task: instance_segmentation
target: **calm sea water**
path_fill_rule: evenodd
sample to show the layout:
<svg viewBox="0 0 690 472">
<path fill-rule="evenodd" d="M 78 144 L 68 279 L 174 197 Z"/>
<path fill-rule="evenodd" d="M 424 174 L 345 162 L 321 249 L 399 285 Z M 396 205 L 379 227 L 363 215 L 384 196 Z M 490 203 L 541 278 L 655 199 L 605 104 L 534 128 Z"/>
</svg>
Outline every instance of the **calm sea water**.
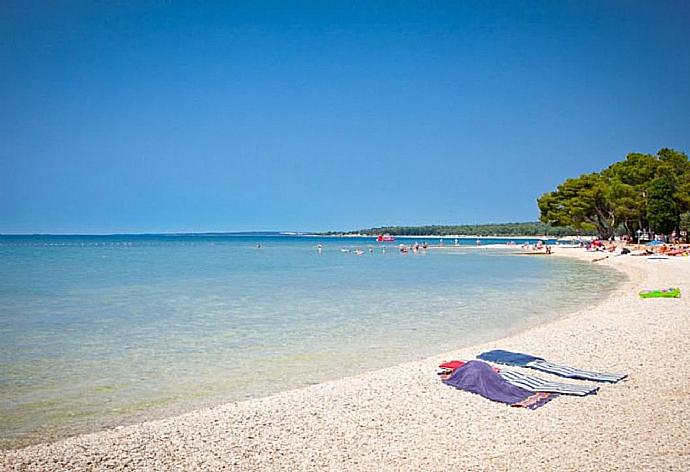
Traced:
<svg viewBox="0 0 690 472">
<path fill-rule="evenodd" d="M 619 276 L 605 268 L 560 258 L 515 256 L 506 251 L 468 248 L 401 255 L 393 243 L 383 245 L 370 239 L 297 237 L 270 235 L 210 235 L 158 236 L 58 237 L 0 237 L 0 434 L 2 447 L 12 447 L 183 411 L 200 406 L 256 397 L 422 357 L 501 336 L 547 321 L 605 296 Z M 365 252 L 360 256 L 340 250 L 357 247 Z"/>
</svg>

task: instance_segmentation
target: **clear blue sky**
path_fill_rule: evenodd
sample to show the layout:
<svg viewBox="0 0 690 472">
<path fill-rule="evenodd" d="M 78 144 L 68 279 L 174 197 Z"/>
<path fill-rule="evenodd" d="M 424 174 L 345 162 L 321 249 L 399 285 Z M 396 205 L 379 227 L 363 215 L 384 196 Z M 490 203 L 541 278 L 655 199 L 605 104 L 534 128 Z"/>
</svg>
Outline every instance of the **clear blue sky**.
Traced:
<svg viewBox="0 0 690 472">
<path fill-rule="evenodd" d="M 386 224 L 446 224 L 537 220 L 536 198 L 567 177 L 598 170 L 634 151 L 653 152 L 664 146 L 690 152 L 690 7 L 688 2 L 613 1 L 293 2 L 100 2 L 3 0 L 0 4 L 0 232 L 108 233 L 121 232 L 351 229 Z"/>
</svg>

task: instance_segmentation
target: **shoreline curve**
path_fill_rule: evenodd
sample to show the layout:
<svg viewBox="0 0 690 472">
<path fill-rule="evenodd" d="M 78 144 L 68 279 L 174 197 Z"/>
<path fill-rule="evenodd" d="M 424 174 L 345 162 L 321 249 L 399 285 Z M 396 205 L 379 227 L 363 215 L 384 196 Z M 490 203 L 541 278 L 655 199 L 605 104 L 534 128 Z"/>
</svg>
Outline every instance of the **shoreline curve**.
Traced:
<svg viewBox="0 0 690 472">
<path fill-rule="evenodd" d="M 690 421 L 690 331 L 685 314 L 690 311 L 687 299 L 646 301 L 637 299 L 637 289 L 690 281 L 690 262 L 686 257 L 657 262 L 628 256 L 598 261 L 626 274 L 629 278 L 602 300 L 555 320 L 500 339 L 369 372 L 259 398 L 224 404 L 172 417 L 63 439 L 57 442 L 0 451 L 0 463 L 9 470 L 100 470 L 105 468 L 147 470 L 207 469 L 268 470 L 443 470 L 453 466 L 466 469 L 525 470 L 536 467 L 571 470 L 622 468 L 662 468 L 666 470 L 690 469 L 690 435 L 684 426 Z M 439 362 L 453 358 L 472 358 L 483 350 L 499 347 L 534 353 L 558 362 L 592 370 L 628 372 L 629 380 L 620 384 L 603 386 L 598 395 L 582 398 L 560 397 L 543 409 L 527 412 L 497 404 L 441 384 L 434 372 Z M 590 260 L 601 254 L 559 248 L 555 255 Z"/>
</svg>

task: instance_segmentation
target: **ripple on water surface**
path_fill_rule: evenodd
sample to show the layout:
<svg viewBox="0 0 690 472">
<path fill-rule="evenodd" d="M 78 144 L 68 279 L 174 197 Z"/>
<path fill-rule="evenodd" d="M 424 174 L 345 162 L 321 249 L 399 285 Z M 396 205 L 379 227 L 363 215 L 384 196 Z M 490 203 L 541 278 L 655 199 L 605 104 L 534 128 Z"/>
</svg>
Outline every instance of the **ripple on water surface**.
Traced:
<svg viewBox="0 0 690 472">
<path fill-rule="evenodd" d="M 154 239 L 118 241 L 105 239 L 94 244 L 92 240 L 73 240 L 63 246 L 32 241 L 0 245 L 0 386 L 3 402 L 0 424 L 3 446 L 10 447 L 186 410 L 194 407 L 264 395 L 422 357 L 505 335 L 555 318 L 607 295 L 620 275 L 608 269 L 561 258 L 514 257 L 504 252 L 478 250 L 435 252 L 403 256 L 391 245 L 384 254 L 380 245 L 368 250 L 368 241 L 286 238 L 229 238 L 210 241 Z M 359 244 L 365 252 L 359 256 L 339 250 Z M 319 242 L 325 247 L 320 254 L 315 248 Z"/>
</svg>

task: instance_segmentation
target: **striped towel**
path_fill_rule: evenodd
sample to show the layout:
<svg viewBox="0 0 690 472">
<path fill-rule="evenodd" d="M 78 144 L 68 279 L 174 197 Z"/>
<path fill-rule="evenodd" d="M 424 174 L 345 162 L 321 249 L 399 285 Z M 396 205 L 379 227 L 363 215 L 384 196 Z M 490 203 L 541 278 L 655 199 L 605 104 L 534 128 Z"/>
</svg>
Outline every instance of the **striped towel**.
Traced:
<svg viewBox="0 0 690 472">
<path fill-rule="evenodd" d="M 548 381 L 537 377 L 528 375 L 512 370 L 501 370 L 498 375 L 511 384 L 532 392 L 542 392 L 557 393 L 566 395 L 585 396 L 591 394 L 596 393 L 599 388 L 598 386 L 584 385 L 578 385 Z"/>
<path fill-rule="evenodd" d="M 541 358 L 527 354 L 513 352 L 502 350 L 492 350 L 476 356 L 480 359 L 491 362 L 508 365 L 532 368 L 563 377 L 576 379 L 615 383 L 627 377 L 627 374 L 622 374 L 600 373 L 581 370 L 570 367 L 553 364 Z"/>
<path fill-rule="evenodd" d="M 600 373 L 581 370 L 566 366 L 559 365 L 548 362 L 544 360 L 538 359 L 527 364 L 528 367 L 545 372 L 568 378 L 597 381 L 604 382 L 615 383 L 627 377 L 627 374 L 604 373 Z"/>
</svg>

